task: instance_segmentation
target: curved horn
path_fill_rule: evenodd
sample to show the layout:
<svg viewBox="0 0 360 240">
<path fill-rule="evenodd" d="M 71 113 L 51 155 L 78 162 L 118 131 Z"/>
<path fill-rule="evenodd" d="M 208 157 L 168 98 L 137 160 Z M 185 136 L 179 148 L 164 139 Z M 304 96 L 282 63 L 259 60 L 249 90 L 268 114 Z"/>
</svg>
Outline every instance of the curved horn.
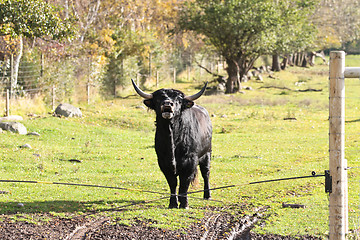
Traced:
<svg viewBox="0 0 360 240">
<path fill-rule="evenodd" d="M 206 89 L 208 82 L 206 82 L 204 87 L 197 93 L 193 95 L 189 96 L 185 96 L 185 100 L 186 99 L 190 101 L 193 101 L 197 99 L 202 96 Z"/>
<path fill-rule="evenodd" d="M 151 99 L 154 97 L 152 96 L 154 95 L 150 94 L 144 92 L 139 88 L 137 86 L 133 80 L 134 79 L 131 79 L 133 86 L 135 90 L 139 95 L 145 99 Z"/>
</svg>

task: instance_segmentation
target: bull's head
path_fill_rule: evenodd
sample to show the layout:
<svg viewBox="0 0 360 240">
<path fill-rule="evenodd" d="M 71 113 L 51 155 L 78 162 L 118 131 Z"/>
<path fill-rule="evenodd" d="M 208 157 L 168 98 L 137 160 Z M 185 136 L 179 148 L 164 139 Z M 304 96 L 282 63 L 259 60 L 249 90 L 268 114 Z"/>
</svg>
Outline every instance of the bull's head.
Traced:
<svg viewBox="0 0 360 240">
<path fill-rule="evenodd" d="M 183 109 L 190 108 L 194 105 L 194 101 L 203 95 L 207 86 L 207 82 L 205 85 L 199 92 L 195 94 L 190 96 L 186 96 L 180 91 L 172 89 L 162 89 L 158 90 L 151 94 L 146 93 L 139 89 L 133 80 L 132 81 L 133 87 L 138 94 L 145 99 L 144 101 L 145 105 L 154 110 L 155 110 L 157 115 L 165 119 L 171 119 L 175 116 L 179 114 Z"/>
</svg>

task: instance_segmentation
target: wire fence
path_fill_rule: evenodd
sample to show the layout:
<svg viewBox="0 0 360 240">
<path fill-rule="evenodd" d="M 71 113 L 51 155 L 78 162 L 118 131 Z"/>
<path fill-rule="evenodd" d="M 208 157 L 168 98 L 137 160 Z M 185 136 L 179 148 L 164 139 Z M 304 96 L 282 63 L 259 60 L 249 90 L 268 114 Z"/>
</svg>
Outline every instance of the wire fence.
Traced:
<svg viewBox="0 0 360 240">
<path fill-rule="evenodd" d="M 157 88 L 164 82 L 173 83 L 186 81 L 189 82 L 196 81 L 201 82 L 202 80 L 211 78 L 204 68 L 219 73 L 225 66 L 220 62 L 212 63 L 208 62 L 204 62 L 202 66 L 198 65 L 194 62 L 180 68 L 167 65 L 160 67 L 152 66 L 155 70 L 149 71 L 151 75 L 138 72 L 132 75 L 128 73 L 118 73 L 109 80 L 104 80 L 106 76 L 106 67 L 100 63 L 95 59 L 92 60 L 88 59 L 67 59 L 64 63 L 44 64 L 44 59 L 26 60 L 28 59 L 21 60 L 18 70 L 14 69 L 14 64 L 10 61 L 0 61 L 0 97 L 5 102 L 7 91 L 10 99 L 42 97 L 47 105 L 53 109 L 59 103 L 64 101 L 92 103 L 104 97 L 106 98 L 110 96 L 117 97 L 123 86 L 117 77 L 126 78 L 126 84 L 129 84 L 131 78 L 135 78 L 138 84 L 145 79 Z"/>
</svg>

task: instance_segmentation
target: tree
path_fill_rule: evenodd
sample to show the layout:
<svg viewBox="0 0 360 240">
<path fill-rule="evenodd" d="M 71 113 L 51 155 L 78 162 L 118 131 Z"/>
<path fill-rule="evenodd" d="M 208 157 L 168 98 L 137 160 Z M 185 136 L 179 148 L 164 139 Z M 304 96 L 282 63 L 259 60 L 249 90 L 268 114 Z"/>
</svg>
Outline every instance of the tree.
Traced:
<svg viewBox="0 0 360 240">
<path fill-rule="evenodd" d="M 285 55 L 284 58 L 288 55 L 295 52 L 301 52 L 309 49 L 314 46 L 314 42 L 316 38 L 316 28 L 312 21 L 309 21 L 309 16 L 313 15 L 317 1 L 311 0 L 285 0 L 278 2 L 278 7 L 281 14 L 281 30 L 276 35 L 276 41 L 274 50 L 272 54 L 273 59 L 272 68 L 273 71 L 280 71 L 281 68 L 279 58 L 280 54 Z M 283 67 L 285 68 L 286 60 Z"/>
<path fill-rule="evenodd" d="M 240 89 L 241 87 L 240 82 L 243 77 L 253 66 L 255 62 L 261 55 L 270 54 L 275 50 L 277 40 L 276 36 L 286 28 L 289 23 L 283 17 L 278 1 L 268 0 L 202 0 L 188 1 L 180 12 L 179 25 L 179 29 L 193 31 L 204 36 L 206 41 L 213 45 L 224 58 L 228 66 L 227 68 L 228 78 L 226 86 L 226 93 L 232 93 L 236 91 L 235 84 L 238 83 Z"/>
<path fill-rule="evenodd" d="M 12 89 L 17 86 L 17 75 L 19 63 L 22 55 L 23 47 L 23 37 L 30 38 L 42 38 L 48 40 L 61 40 L 73 36 L 75 31 L 72 26 L 73 20 L 69 19 L 62 20 L 59 15 L 59 13 L 55 7 L 42 0 L 0 0 L 0 36 L 10 36 L 18 41 L 18 50 L 14 61 L 15 71 L 15 75 L 11 84 Z"/>
<path fill-rule="evenodd" d="M 0 35 L 22 36 L 32 38 L 36 37 L 41 38 L 47 36 L 54 40 L 64 39 L 73 35 L 74 33 L 72 26 L 73 21 L 70 19 L 61 20 L 59 13 L 55 7 L 41 0 L 2 0 L 0 3 Z"/>
<path fill-rule="evenodd" d="M 319 29 L 317 43 L 321 50 L 328 48 L 340 48 L 344 49 L 346 43 L 351 41 L 360 39 L 360 2 L 357 0 L 344 0 L 340 1 L 326 0 L 321 0 L 320 7 L 316 9 L 315 13 L 313 16 L 313 21 Z"/>
</svg>

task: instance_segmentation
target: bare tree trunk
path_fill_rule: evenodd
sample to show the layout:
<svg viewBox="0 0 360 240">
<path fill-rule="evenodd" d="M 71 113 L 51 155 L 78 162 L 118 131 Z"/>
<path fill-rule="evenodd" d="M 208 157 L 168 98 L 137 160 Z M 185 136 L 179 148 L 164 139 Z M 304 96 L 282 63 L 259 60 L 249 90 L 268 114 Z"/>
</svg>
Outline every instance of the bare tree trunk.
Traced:
<svg viewBox="0 0 360 240">
<path fill-rule="evenodd" d="M 65 10 L 65 18 L 69 18 L 69 4 L 68 0 L 65 0 L 64 6 Z"/>
<path fill-rule="evenodd" d="M 301 67 L 307 67 L 308 60 L 307 57 L 307 53 L 303 53 L 303 55 L 301 63 Z"/>
<path fill-rule="evenodd" d="M 289 61 L 289 55 L 285 55 L 283 58 L 283 60 L 281 64 L 281 69 L 284 70 L 285 70 Z"/>
<path fill-rule="evenodd" d="M 279 55 L 277 54 L 273 54 L 272 57 L 272 71 L 276 71 L 277 72 L 281 71 L 280 63 L 279 59 Z"/>
<path fill-rule="evenodd" d="M 13 65 L 14 72 L 13 70 L 13 75 L 11 78 L 11 89 L 15 89 L 17 85 L 18 81 L 19 68 L 22 55 L 23 55 L 23 40 L 21 35 L 19 38 L 18 50 L 16 55 L 15 56 L 13 63 L 14 67 Z"/>
<path fill-rule="evenodd" d="M 100 8 L 101 2 L 101 0 L 94 0 L 90 2 L 89 5 L 88 13 L 85 19 L 81 19 L 78 13 L 75 9 L 73 9 L 74 11 L 75 16 L 79 19 L 79 22 L 81 29 L 80 41 L 82 42 L 83 41 L 88 30 L 91 26 L 92 23 L 96 20 L 98 12 Z"/>
<path fill-rule="evenodd" d="M 315 61 L 316 53 L 315 52 L 311 52 L 309 58 L 309 64 L 310 66 L 314 66 L 315 65 Z"/>
<path fill-rule="evenodd" d="M 295 53 L 295 59 L 294 64 L 295 62 L 295 66 L 299 66 L 301 61 L 301 53 Z"/>
<path fill-rule="evenodd" d="M 294 54 L 292 54 L 288 56 L 288 59 L 287 64 L 290 66 L 294 66 Z"/>
<path fill-rule="evenodd" d="M 224 93 L 234 93 L 235 91 L 235 84 L 238 80 L 239 76 L 238 75 L 238 67 L 235 61 L 231 60 L 232 59 L 227 59 L 226 61 L 228 66 L 227 66 L 226 70 L 228 74 L 229 77 L 226 83 L 226 92 Z"/>
</svg>

